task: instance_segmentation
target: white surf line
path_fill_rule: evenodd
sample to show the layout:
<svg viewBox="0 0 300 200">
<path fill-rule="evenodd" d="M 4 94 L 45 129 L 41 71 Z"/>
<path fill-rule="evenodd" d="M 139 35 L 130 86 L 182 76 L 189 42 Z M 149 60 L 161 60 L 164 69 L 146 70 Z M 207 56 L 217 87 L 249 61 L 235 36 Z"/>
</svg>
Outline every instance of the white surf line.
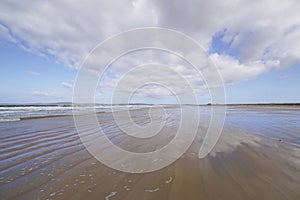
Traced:
<svg viewBox="0 0 300 200">
<path fill-rule="evenodd" d="M 109 200 L 109 198 L 116 195 L 118 193 L 116 192 L 112 192 L 104 198 L 106 199 L 104 200 Z"/>
<path fill-rule="evenodd" d="M 167 184 L 171 183 L 173 179 L 171 176 L 169 179 L 165 181 Z"/>
<path fill-rule="evenodd" d="M 0 122 L 8 122 L 19 121 L 22 119 L 18 118 L 0 118 Z"/>
<path fill-rule="evenodd" d="M 158 191 L 160 188 L 159 187 L 157 188 L 150 190 L 152 189 L 143 190 L 146 192 L 152 192 L 150 193 Z"/>
</svg>

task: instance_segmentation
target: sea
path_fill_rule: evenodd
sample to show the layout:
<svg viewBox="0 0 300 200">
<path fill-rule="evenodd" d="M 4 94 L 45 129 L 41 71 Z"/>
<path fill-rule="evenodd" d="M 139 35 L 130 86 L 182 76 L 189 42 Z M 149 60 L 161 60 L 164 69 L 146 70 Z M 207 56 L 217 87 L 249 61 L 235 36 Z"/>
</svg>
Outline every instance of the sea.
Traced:
<svg viewBox="0 0 300 200">
<path fill-rule="evenodd" d="M 85 110 L 89 110 L 93 109 L 96 113 L 112 112 L 112 110 L 123 110 L 128 108 L 133 109 L 143 108 L 151 105 L 142 105 L 138 104 L 132 105 L 110 105 L 104 104 L 92 106 L 90 105 L 82 105 L 80 106 L 69 103 L 65 104 L 58 103 L 60 104 L 4 104 L 0 105 L 0 123 L 3 122 L 17 121 L 36 118 L 50 117 L 61 116 L 65 116 L 72 115 L 78 111 Z"/>
</svg>

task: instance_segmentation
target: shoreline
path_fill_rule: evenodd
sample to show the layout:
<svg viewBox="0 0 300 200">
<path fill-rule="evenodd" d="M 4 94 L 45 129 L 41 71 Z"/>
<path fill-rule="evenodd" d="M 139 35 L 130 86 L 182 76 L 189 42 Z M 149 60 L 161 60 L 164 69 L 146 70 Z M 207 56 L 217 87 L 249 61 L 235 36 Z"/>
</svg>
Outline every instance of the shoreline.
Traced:
<svg viewBox="0 0 300 200">
<path fill-rule="evenodd" d="M 176 106 L 180 105 L 193 106 L 300 106 L 300 102 L 286 103 L 234 103 L 220 104 L 216 103 L 198 104 L 153 104 L 143 103 L 113 104 L 103 104 L 99 103 L 91 104 L 87 103 L 79 104 L 69 102 L 67 103 L 17 103 L 0 103 L 0 107 L 42 107 L 46 106 L 53 107 L 66 107 L 79 106 L 77 107 L 84 106 L 140 106 L 160 106 L 158 105 L 165 106 Z"/>
<path fill-rule="evenodd" d="M 300 184 L 300 147 L 271 137 L 275 130 L 284 134 L 286 138 L 293 137 L 296 141 L 300 140 L 298 129 L 283 126 L 287 123 L 293 125 L 298 118 L 289 118 L 290 122 L 282 122 L 281 118 L 277 119 L 278 115 L 286 119 L 286 113 L 270 114 L 266 117 L 266 111 L 256 108 L 254 118 L 248 116 L 245 109 L 240 109 L 237 117 L 235 108 L 229 117 L 233 122 L 226 123 L 222 134 L 212 152 L 206 158 L 198 159 L 198 153 L 207 128 L 208 117 L 202 119 L 197 135 L 192 144 L 184 154 L 172 164 L 154 172 L 138 174 L 125 173 L 110 168 L 101 163 L 92 156 L 83 145 L 77 133 L 72 116 L 33 119 L 17 121 L 13 128 L 5 123 L 0 123 L 0 136 L 1 140 L 0 159 L 0 196 L 6 199 L 89 199 L 115 199 L 130 200 L 134 199 L 159 200 L 174 200 L 189 199 L 193 200 L 206 199 L 285 199 L 297 199 L 300 195 L 298 188 Z M 167 107 L 170 118 L 164 129 L 155 137 L 145 140 L 134 139 L 122 134 L 113 121 L 112 113 L 104 113 L 98 114 L 98 118 L 108 138 L 116 145 L 126 150 L 134 152 L 144 152 L 153 151 L 161 148 L 171 140 L 175 134 L 178 117 L 178 111 L 172 107 Z M 135 120 L 141 125 L 147 123 L 147 109 L 138 109 L 132 113 Z M 261 137 L 246 127 L 255 128 L 261 126 L 254 121 L 261 118 L 266 119 L 273 123 L 269 124 L 262 121 L 264 126 L 261 130 L 265 137 Z M 247 125 L 236 123 L 240 115 L 246 117 Z M 92 127 L 87 127 L 87 134 L 92 137 L 97 136 Z M 292 116 L 299 116 L 298 112 L 292 110 L 287 112 Z M 108 146 L 103 144 L 103 152 L 109 150 Z M 275 127 L 277 120 L 283 123 Z M 295 134 L 288 135 L 291 130 Z"/>
</svg>

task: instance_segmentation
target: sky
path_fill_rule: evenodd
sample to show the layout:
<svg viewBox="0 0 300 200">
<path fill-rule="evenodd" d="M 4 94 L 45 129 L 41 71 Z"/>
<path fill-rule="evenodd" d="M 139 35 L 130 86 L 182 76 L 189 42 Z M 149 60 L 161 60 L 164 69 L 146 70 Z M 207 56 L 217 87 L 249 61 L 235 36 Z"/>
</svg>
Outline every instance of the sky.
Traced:
<svg viewBox="0 0 300 200">
<path fill-rule="evenodd" d="M 300 1 L 296 0 L 281 1 L 277 0 L 235 0 L 231 1 L 213 0 L 209 1 L 197 0 L 182 1 L 178 0 L 154 0 L 150 1 L 142 0 L 133 0 L 89 1 L 83 4 L 80 0 L 44 1 L 27 1 L 1 0 L 0 8 L 0 103 L 27 103 L 68 102 L 72 101 L 73 89 L 76 84 L 78 73 L 91 52 L 98 44 L 115 35 L 133 29 L 140 29 L 146 27 L 156 27 L 174 30 L 195 40 L 205 50 L 207 60 L 213 61 L 222 78 L 227 103 L 300 102 L 300 94 L 299 90 L 300 80 Z M 125 77 L 126 81 L 122 83 L 122 93 L 135 91 L 131 97 L 130 102 L 153 103 L 178 103 L 177 94 L 171 93 L 175 91 L 181 95 L 188 92 L 171 70 L 179 74 L 180 78 L 187 81 L 197 96 L 197 103 L 207 103 L 212 101 L 204 80 L 189 64 L 181 58 L 169 52 L 148 49 L 144 49 L 121 57 L 111 64 L 99 82 L 95 95 L 96 101 L 100 103 L 109 103 L 120 80 Z M 132 73 L 132 69 L 142 64 L 151 64 L 138 74 Z M 170 70 L 161 70 L 152 64 L 159 63 L 170 66 Z M 167 80 L 168 84 L 148 83 L 149 79 L 156 81 Z M 169 37 L 174 43 L 178 42 L 175 38 Z M 135 41 L 125 41 L 127 46 Z M 121 46 L 115 45 L 111 51 Z"/>
</svg>

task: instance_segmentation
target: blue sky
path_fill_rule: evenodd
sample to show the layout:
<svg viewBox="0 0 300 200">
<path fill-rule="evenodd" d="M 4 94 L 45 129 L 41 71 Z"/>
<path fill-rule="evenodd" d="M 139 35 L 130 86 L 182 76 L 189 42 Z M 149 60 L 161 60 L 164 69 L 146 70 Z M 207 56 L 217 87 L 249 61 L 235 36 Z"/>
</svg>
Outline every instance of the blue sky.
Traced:
<svg viewBox="0 0 300 200">
<path fill-rule="evenodd" d="M 80 65 L 91 50 L 100 42 L 115 34 L 134 28 L 153 27 L 162 27 L 176 30 L 193 38 L 207 50 L 208 58 L 215 61 L 223 78 L 226 94 L 226 103 L 288 102 L 300 102 L 299 86 L 300 82 L 300 51 L 299 47 L 300 27 L 300 15 L 296 8 L 300 6 L 298 1 L 283 2 L 279 1 L 271 4 L 268 0 L 257 2 L 252 2 L 241 0 L 235 5 L 230 6 L 222 4 L 219 0 L 209 2 L 197 1 L 181 4 L 175 1 L 171 1 L 167 4 L 157 1 L 136 0 L 127 2 L 115 1 L 110 2 L 98 1 L 84 6 L 78 1 L 74 1 L 71 7 L 66 0 L 56 4 L 52 2 L 43 3 L 39 2 L 33 3 L 13 2 L 3 0 L 0 5 L 0 103 L 16 103 L 59 102 L 72 101 L 72 90 Z M 128 59 L 123 59 L 106 73 L 103 84 L 105 88 L 97 95 L 97 102 L 108 103 L 114 83 L 135 64 L 142 62 L 137 60 L 142 54 L 137 54 Z M 137 102 L 154 103 L 175 103 L 174 97 L 170 97 L 166 89 L 154 86 L 138 90 L 139 94 L 132 99 Z M 145 58 L 165 62 L 171 60 L 177 71 L 184 73 L 186 77 L 194 76 L 192 71 L 184 70 L 184 64 L 171 57 L 158 56 L 150 52 Z M 197 88 L 199 103 L 205 103 L 210 102 L 210 98 L 204 90 L 197 77 L 192 77 L 191 84 Z M 167 74 L 163 74 L 166 80 L 173 79 Z M 118 12 L 119 5 L 123 8 L 125 13 Z M 95 8 L 102 8 L 96 12 Z M 156 72 L 159 77 L 161 72 Z"/>
<path fill-rule="evenodd" d="M 19 103 L 42 102 L 52 102 L 71 101 L 72 92 L 71 89 L 67 88 L 62 84 L 63 82 L 72 83 L 76 76 L 77 71 L 56 62 L 33 54 L 24 50 L 13 44 L 6 42 L 1 42 L 0 47 L 0 53 L 1 77 L 0 82 L 2 86 L 0 89 L 0 103 Z"/>
<path fill-rule="evenodd" d="M 0 82 L 2 86 L 0 89 L 0 99 L 1 103 L 21 103 L 44 102 L 51 102 L 72 101 L 72 90 L 64 86 L 62 82 L 73 83 L 76 77 L 77 70 L 73 69 L 51 60 L 38 56 L 26 51 L 11 43 L 2 41 L 0 45 L 0 55 L 1 77 Z M 290 68 L 279 70 L 275 70 L 261 75 L 251 80 L 241 82 L 237 84 L 226 86 L 226 97 L 228 103 L 244 103 L 267 102 L 300 102 L 300 96 L 299 89 L 300 81 L 299 77 L 300 73 L 300 65 L 296 64 Z M 170 100 L 152 99 L 144 98 L 140 101 L 157 103 L 161 102 L 168 103 Z M 203 95 L 203 103 L 209 100 L 209 96 Z"/>
<path fill-rule="evenodd" d="M 300 80 L 299 81 L 300 68 L 299 64 L 291 68 L 283 70 L 277 71 L 276 70 L 259 76 L 253 80 L 246 81 L 235 85 L 227 86 L 226 87 L 227 102 L 234 103 L 253 103 L 260 102 L 264 103 L 273 102 L 299 102 L 300 100 L 299 88 Z"/>
</svg>

